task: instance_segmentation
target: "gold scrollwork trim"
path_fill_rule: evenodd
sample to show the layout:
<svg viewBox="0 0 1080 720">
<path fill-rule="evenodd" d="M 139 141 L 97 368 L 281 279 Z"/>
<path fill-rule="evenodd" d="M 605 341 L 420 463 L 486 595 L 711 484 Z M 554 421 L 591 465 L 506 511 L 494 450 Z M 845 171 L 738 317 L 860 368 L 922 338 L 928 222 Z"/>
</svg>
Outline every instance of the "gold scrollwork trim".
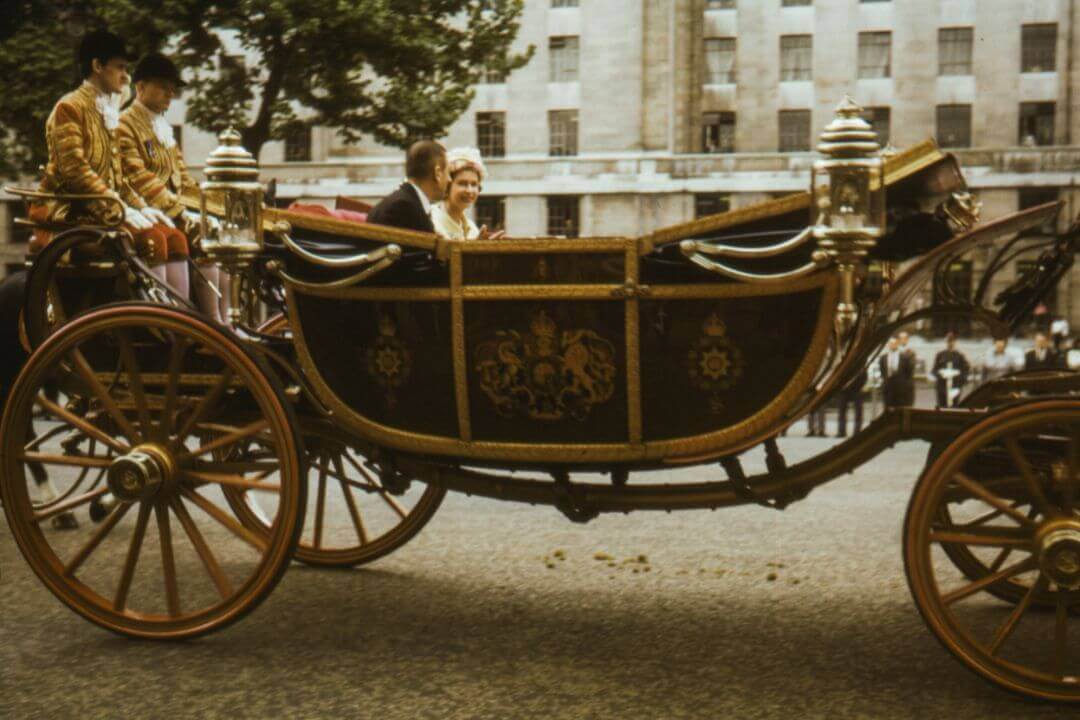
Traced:
<svg viewBox="0 0 1080 720">
<path fill-rule="evenodd" d="M 299 287 L 289 285 L 298 293 L 304 295 L 342 300 L 401 301 L 429 302 L 447 300 L 451 299 L 451 291 L 447 288 L 372 287 L 337 288 Z"/>
<path fill-rule="evenodd" d="M 467 300 L 543 299 L 548 300 L 614 300 L 621 299 L 613 292 L 623 288 L 622 284 L 581 284 L 577 285 L 563 284 L 537 284 L 535 285 L 471 285 L 461 289 L 462 296 Z"/>
<path fill-rule="evenodd" d="M 463 295 L 463 270 L 461 244 L 456 244 L 450 247 L 451 312 L 452 318 L 452 352 L 455 382 L 455 397 L 460 441 L 471 441 L 471 419 L 469 402 L 467 356 L 465 338 L 465 305 Z"/>
<path fill-rule="evenodd" d="M 838 277 L 833 273 L 821 273 L 815 277 L 823 289 L 818 319 L 811 342 L 799 366 L 783 390 L 758 412 L 734 425 L 694 436 L 641 443 L 517 443 L 478 441 L 417 433 L 376 423 L 348 406 L 329 387 L 316 368 L 298 316 L 294 290 L 286 288 L 288 313 L 300 364 L 320 401 L 329 408 L 346 428 L 372 443 L 408 452 L 451 457 L 525 463 L 546 462 L 629 463 L 637 462 L 677 463 L 681 457 L 722 454 L 726 449 L 765 437 L 773 430 L 782 415 L 804 392 L 820 367 L 831 336 L 838 290 Z M 764 294 L 787 294 L 793 289 L 785 286 Z"/>
<path fill-rule="evenodd" d="M 628 438 L 630 443 L 636 445 L 643 441 L 640 359 L 641 346 L 640 341 L 640 312 L 639 293 L 625 293 L 626 300 L 625 315 L 626 377 L 628 426 Z M 638 288 L 639 263 L 636 249 L 631 248 L 626 251 L 625 266 L 626 287 Z"/>
</svg>

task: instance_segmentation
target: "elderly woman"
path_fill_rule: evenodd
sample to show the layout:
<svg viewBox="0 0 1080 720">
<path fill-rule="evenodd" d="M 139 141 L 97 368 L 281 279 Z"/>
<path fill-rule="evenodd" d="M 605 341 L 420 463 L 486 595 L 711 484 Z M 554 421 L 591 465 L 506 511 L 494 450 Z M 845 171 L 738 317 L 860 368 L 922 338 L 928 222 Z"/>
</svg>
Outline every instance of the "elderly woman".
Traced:
<svg viewBox="0 0 1080 720">
<path fill-rule="evenodd" d="M 473 148 L 458 148 L 448 151 L 447 158 L 450 184 L 444 200 L 432 206 L 431 217 L 436 233 L 451 239 L 498 239 L 504 235 L 503 231 L 492 233 L 485 227 L 478 228 L 466 213 L 475 203 L 478 198 L 486 172 L 479 151 Z"/>
</svg>

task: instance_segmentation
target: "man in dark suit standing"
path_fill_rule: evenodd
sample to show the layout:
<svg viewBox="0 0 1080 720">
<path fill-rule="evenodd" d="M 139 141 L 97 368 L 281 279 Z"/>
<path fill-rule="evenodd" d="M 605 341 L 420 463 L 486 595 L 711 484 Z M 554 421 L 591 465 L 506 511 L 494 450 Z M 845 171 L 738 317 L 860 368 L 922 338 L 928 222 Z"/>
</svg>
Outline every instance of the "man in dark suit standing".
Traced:
<svg viewBox="0 0 1080 720">
<path fill-rule="evenodd" d="M 1059 368 L 1059 362 L 1057 354 L 1049 347 L 1049 343 L 1046 333 L 1040 332 L 1035 334 L 1033 350 L 1026 351 L 1025 358 L 1024 370 L 1046 370 Z"/>
<path fill-rule="evenodd" d="M 891 408 L 913 404 L 912 400 L 914 393 L 914 357 L 912 353 L 901 351 L 899 339 L 895 336 L 889 339 L 886 352 L 879 357 L 879 368 L 882 380 L 885 408 Z"/>
<path fill-rule="evenodd" d="M 446 149 L 441 143 L 433 140 L 422 140 L 411 144 L 406 155 L 406 172 L 407 180 L 375 206 L 368 215 L 366 222 L 422 232 L 431 233 L 435 232 L 430 216 L 431 204 L 443 199 L 449 183 Z"/>
<path fill-rule="evenodd" d="M 936 407 L 957 407 L 961 389 L 966 384 L 970 370 L 970 366 L 965 356 L 960 351 L 956 350 L 956 334 L 950 331 L 946 336 L 946 349 L 937 353 L 933 364 L 932 373 L 935 378 L 936 394 Z"/>
</svg>

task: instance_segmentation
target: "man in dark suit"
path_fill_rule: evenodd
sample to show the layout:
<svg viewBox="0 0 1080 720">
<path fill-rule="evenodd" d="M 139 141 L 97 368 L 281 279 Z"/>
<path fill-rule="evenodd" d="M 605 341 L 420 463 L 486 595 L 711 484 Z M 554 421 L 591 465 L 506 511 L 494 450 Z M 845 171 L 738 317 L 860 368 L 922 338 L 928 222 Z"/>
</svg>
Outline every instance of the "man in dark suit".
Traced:
<svg viewBox="0 0 1080 720">
<path fill-rule="evenodd" d="M 956 334 L 950 331 L 946 336 L 946 349 L 941 351 L 936 354 L 931 372 L 935 378 L 936 392 L 936 407 L 957 407 L 960 393 L 967 381 L 970 370 L 970 366 L 965 356 L 960 351 L 956 350 Z"/>
<path fill-rule="evenodd" d="M 367 222 L 404 229 L 430 233 L 435 232 L 430 216 L 431 204 L 443 199 L 449 183 L 448 166 L 445 147 L 435 140 L 422 140 L 411 144 L 406 155 L 406 182 L 376 205 L 368 215 Z"/>
<path fill-rule="evenodd" d="M 890 408 L 913 404 L 914 388 L 914 354 L 900 350 L 900 340 L 895 336 L 889 339 L 886 352 L 879 357 L 879 369 L 881 374 L 885 407 Z"/>
<path fill-rule="evenodd" d="M 1035 334 L 1033 349 L 1028 351 L 1025 355 L 1025 359 L 1024 370 L 1043 370 L 1056 369 L 1060 367 L 1058 356 L 1049 345 L 1049 341 L 1045 333 L 1041 332 Z"/>
<path fill-rule="evenodd" d="M 854 415 L 854 430 L 856 434 L 860 432 L 863 424 L 863 401 L 862 392 L 867 380 L 867 373 L 864 369 L 860 374 L 841 390 L 838 396 L 838 426 L 837 437 L 847 437 L 847 411 L 849 405 L 853 407 Z"/>
</svg>

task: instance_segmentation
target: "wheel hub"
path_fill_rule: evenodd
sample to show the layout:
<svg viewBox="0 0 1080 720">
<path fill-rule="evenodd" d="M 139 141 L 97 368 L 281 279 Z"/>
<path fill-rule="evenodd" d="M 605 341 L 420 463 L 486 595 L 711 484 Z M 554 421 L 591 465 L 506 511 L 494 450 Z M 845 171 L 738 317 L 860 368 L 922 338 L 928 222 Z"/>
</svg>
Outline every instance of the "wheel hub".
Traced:
<svg viewBox="0 0 1080 720">
<path fill-rule="evenodd" d="M 1080 521 L 1072 520 L 1064 520 L 1051 523 L 1041 534 L 1039 545 L 1039 566 L 1049 579 L 1062 588 L 1072 590 L 1080 588 Z"/>
<path fill-rule="evenodd" d="M 126 454 L 115 459 L 110 465 L 107 471 L 107 483 L 112 493 L 120 500 L 126 502 L 134 502 L 151 498 L 164 486 L 172 482 L 173 464 L 170 454 L 163 448 L 156 445 L 146 444 L 134 448 Z"/>
</svg>

